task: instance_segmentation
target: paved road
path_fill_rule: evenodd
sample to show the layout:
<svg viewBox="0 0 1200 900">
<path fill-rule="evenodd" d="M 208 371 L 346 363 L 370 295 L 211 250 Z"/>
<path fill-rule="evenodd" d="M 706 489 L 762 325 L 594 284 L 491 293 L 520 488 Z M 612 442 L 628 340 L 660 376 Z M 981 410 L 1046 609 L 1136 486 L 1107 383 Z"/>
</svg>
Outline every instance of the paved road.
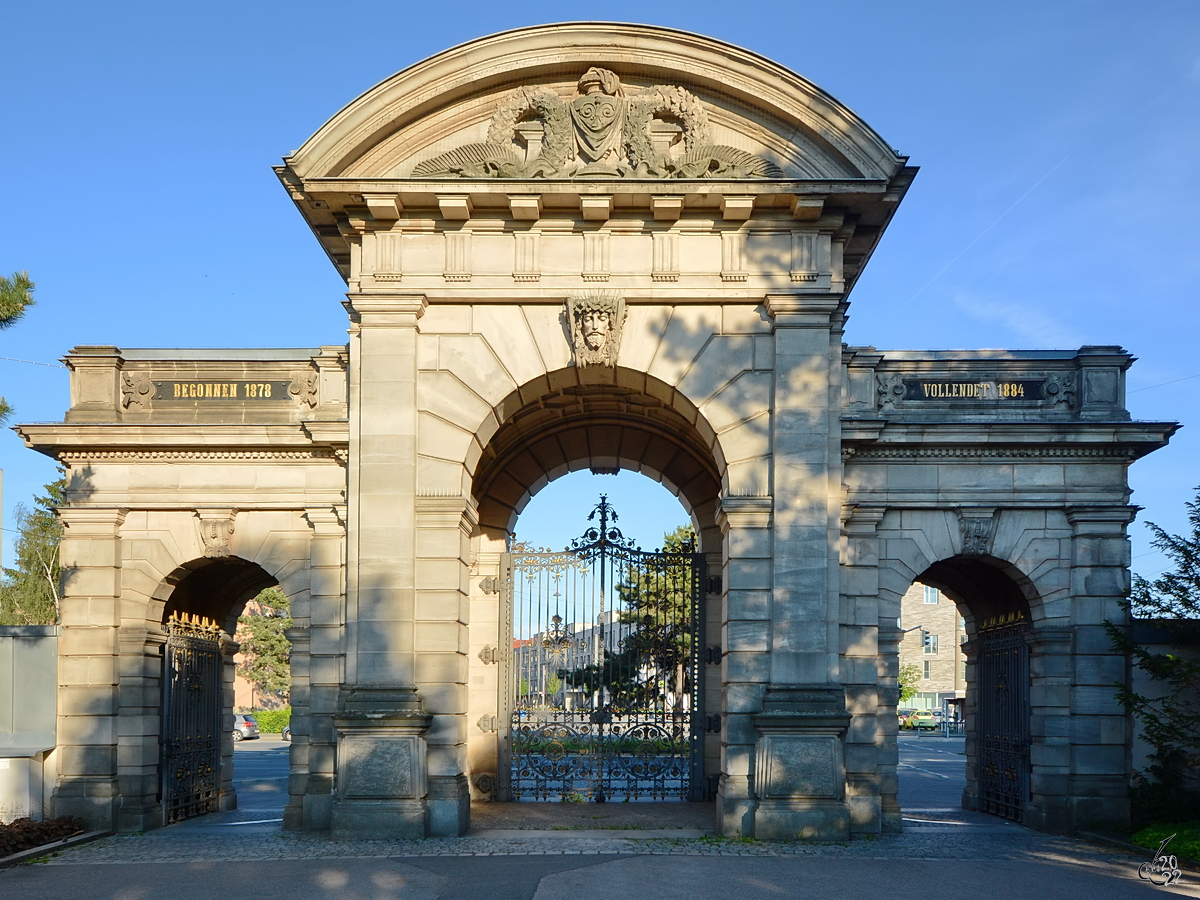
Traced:
<svg viewBox="0 0 1200 900">
<path fill-rule="evenodd" d="M 1200 877 L 1185 872 L 1183 885 L 1164 889 L 1137 880 L 1138 857 L 1066 838 L 1048 836 L 958 808 L 964 779 L 962 741 L 904 736 L 901 741 L 901 801 L 905 811 L 905 833 L 841 844 L 790 844 L 669 836 L 647 831 L 478 831 L 465 838 L 420 841 L 333 841 L 321 836 L 279 832 L 286 773 L 286 745 L 272 738 L 238 745 L 236 779 L 243 809 L 142 835 L 109 838 L 65 852 L 41 864 L 0 870 L 0 898 L 87 900 L 209 900 L 237 898 L 403 898 L 407 900 L 572 900 L 598 894 L 662 900 L 705 900 L 730 897 L 893 898 L 1004 900 L 1033 895 L 1038 900 L 1110 900 L 1171 895 L 1200 897 Z"/>
</svg>

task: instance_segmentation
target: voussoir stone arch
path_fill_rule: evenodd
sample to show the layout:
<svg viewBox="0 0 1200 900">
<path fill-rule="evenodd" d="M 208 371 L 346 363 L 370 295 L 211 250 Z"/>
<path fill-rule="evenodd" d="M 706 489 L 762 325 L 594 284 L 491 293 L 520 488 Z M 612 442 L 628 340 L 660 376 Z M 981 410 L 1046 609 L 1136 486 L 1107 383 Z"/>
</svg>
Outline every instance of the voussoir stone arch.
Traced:
<svg viewBox="0 0 1200 900">
<path fill-rule="evenodd" d="M 534 305 L 522 307 L 475 308 L 431 307 L 420 321 L 417 397 L 421 425 L 419 446 L 421 491 L 431 493 L 470 492 L 484 452 L 500 429 L 515 417 L 528 416 L 532 407 L 568 403 L 606 404 L 625 423 L 675 420 L 674 431 L 689 433 L 685 441 L 727 495 L 763 495 L 767 490 L 772 385 L 769 322 L 759 308 L 633 306 L 629 308 L 616 367 L 575 367 L 562 322 L 563 306 Z M 663 481 L 694 504 L 686 488 L 693 474 L 670 475 L 653 463 L 610 446 L 605 451 L 567 454 L 566 465 L 637 469 Z"/>
<path fill-rule="evenodd" d="M 208 576 L 222 583 L 221 605 L 240 611 L 242 605 L 263 589 L 277 584 L 293 603 L 308 597 L 311 530 L 299 512 L 281 510 L 229 512 L 229 521 L 234 525 L 225 545 L 207 551 L 198 529 L 196 512 L 152 512 L 126 517 L 125 530 L 131 532 L 123 566 L 122 593 L 123 622 L 129 627 L 143 621 L 152 627 L 161 624 L 177 585 L 201 570 L 211 570 Z M 218 618 L 218 622 L 231 635 L 236 629 L 236 612 L 230 619 Z M 249 566 L 261 573 L 261 578 L 251 575 Z M 228 580 L 219 576 L 227 569 Z M 247 564 L 235 572 L 238 563 Z"/>
<path fill-rule="evenodd" d="M 558 387 L 536 396 L 516 390 L 492 411 L 494 416 L 477 435 L 483 449 L 471 475 L 481 526 L 509 530 L 526 502 L 546 484 L 569 471 L 588 468 L 595 472 L 615 472 L 618 468 L 639 472 L 665 484 L 704 527 L 711 526 L 726 464 L 718 435 L 689 401 L 650 376 L 620 369 L 600 371 L 596 377 L 570 378 L 576 369 L 552 374 Z M 501 423 L 494 430 L 490 421 Z"/>
<path fill-rule="evenodd" d="M 1058 607 L 1068 590 L 1069 552 L 1064 543 L 1070 541 L 1070 529 L 1064 518 L 1051 511 L 1018 509 L 992 511 L 989 547 L 985 552 L 966 548 L 960 509 L 934 509 L 930 510 L 890 510 L 881 521 L 878 532 L 885 545 L 880 561 L 880 598 L 888 604 L 881 614 L 899 614 L 899 600 L 911 584 L 936 567 L 952 566 L 956 560 L 975 561 L 996 570 L 1015 585 L 1027 604 L 1032 621 L 1036 623 L 1062 615 Z M 927 583 L 947 590 L 960 601 L 969 599 L 949 581 L 935 584 L 936 576 Z M 967 609 L 968 622 L 980 611 Z M 969 574 L 960 580 L 970 581 Z"/>
</svg>

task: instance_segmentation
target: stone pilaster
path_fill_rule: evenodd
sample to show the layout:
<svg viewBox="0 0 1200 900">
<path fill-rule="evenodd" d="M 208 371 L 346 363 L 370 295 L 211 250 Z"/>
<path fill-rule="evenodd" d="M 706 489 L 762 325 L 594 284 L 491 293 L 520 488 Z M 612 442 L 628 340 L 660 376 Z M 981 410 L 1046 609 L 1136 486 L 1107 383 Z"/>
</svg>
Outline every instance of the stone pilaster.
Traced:
<svg viewBox="0 0 1200 900">
<path fill-rule="evenodd" d="M 842 299 L 838 295 L 768 294 L 765 305 L 774 322 L 775 374 L 772 423 L 773 565 L 770 647 L 771 685 L 836 683 L 838 679 L 838 623 L 839 603 L 837 546 L 839 542 L 841 501 L 840 393 L 841 385 L 840 352 Z"/>
<path fill-rule="evenodd" d="M 895 704 L 898 664 L 894 645 L 888 654 L 881 645 L 895 633 L 895 616 L 885 617 L 880 613 L 878 561 L 880 541 L 875 529 L 884 516 L 885 508 L 860 506 L 846 511 L 842 549 L 840 635 L 840 668 L 851 718 L 846 738 L 845 755 L 847 785 L 846 804 L 850 814 L 852 834 L 872 834 L 899 829 L 900 818 L 896 795 L 894 771 L 897 757 Z M 884 783 L 887 779 L 886 799 L 889 819 L 884 819 Z"/>
<path fill-rule="evenodd" d="M 770 627 L 771 593 L 771 529 L 772 501 L 770 497 L 727 497 L 722 500 L 716 520 L 723 533 L 724 585 L 726 596 L 721 633 L 724 720 L 722 726 L 717 811 L 718 829 L 726 836 L 753 836 L 754 778 L 755 747 L 758 737 L 751 718 L 761 710 L 769 678 L 767 651 Z"/>
<path fill-rule="evenodd" d="M 1068 507 L 1067 516 L 1073 530 L 1070 584 L 1073 645 L 1069 701 L 1072 733 L 1063 752 L 1069 749 L 1068 824 L 1069 830 L 1121 828 L 1129 823 L 1128 781 L 1130 776 L 1127 753 L 1128 721 L 1125 712 L 1114 696 L 1114 684 L 1125 681 L 1125 659 L 1114 652 L 1103 622 L 1123 623 L 1128 619 L 1125 603 L 1129 588 L 1130 550 L 1126 530 L 1136 514 L 1136 506 L 1113 505 Z M 1047 823 L 1046 830 L 1060 830 L 1055 823 Z M 1030 698 L 1035 708 L 1040 704 L 1036 696 Z"/>
<path fill-rule="evenodd" d="M 346 679 L 349 684 L 395 687 L 415 684 L 415 580 L 417 431 L 416 358 L 417 322 L 427 305 L 423 295 L 348 294 L 348 306 L 357 319 L 357 335 L 351 346 L 351 364 L 357 386 L 351 408 L 349 455 L 357 490 L 350 493 L 347 524 L 349 551 L 348 618 L 350 624 Z"/>
<path fill-rule="evenodd" d="M 479 520 L 472 500 L 455 497 L 420 497 L 417 501 L 418 530 L 416 572 L 417 621 L 416 628 L 418 685 L 425 711 L 433 716 L 428 734 L 429 828 L 433 836 L 454 836 L 465 834 L 469 826 L 470 797 L 467 776 L 467 707 L 470 537 Z"/>
<path fill-rule="evenodd" d="M 325 830 L 329 827 L 335 771 L 336 738 L 332 720 L 338 709 L 339 686 L 342 682 L 345 623 L 345 592 L 344 573 L 345 539 L 344 510 L 330 507 L 305 510 L 305 516 L 311 526 L 309 592 L 306 609 L 293 602 L 292 658 L 291 727 L 289 802 L 284 814 L 284 828 Z"/>
<path fill-rule="evenodd" d="M 121 547 L 119 531 L 127 510 L 65 507 L 59 513 L 64 529 L 60 552 L 62 570 L 60 608 L 61 625 L 57 731 L 58 778 L 54 794 L 55 814 L 81 816 L 91 829 L 115 829 L 120 788 L 117 757 L 121 684 L 119 626 Z"/>
<path fill-rule="evenodd" d="M 846 777 L 843 740 L 849 723 L 839 661 L 840 578 L 838 553 L 841 509 L 840 350 L 844 303 L 840 294 L 798 293 L 767 295 L 765 306 L 773 320 L 775 372 L 772 423 L 772 585 L 769 642 L 770 682 L 761 714 L 752 718 L 759 733 L 755 767 L 755 837 L 777 839 L 846 839 L 851 821 L 845 802 Z M 854 663 L 864 674 L 847 673 L 852 679 L 875 681 L 874 660 L 858 659 Z"/>
<path fill-rule="evenodd" d="M 350 410 L 346 667 L 338 717 L 333 718 L 337 736 L 336 774 L 330 826 L 334 834 L 424 837 L 428 831 L 426 751 L 425 733 L 431 722 L 415 689 L 418 680 L 416 642 L 417 322 L 427 306 L 424 295 L 349 293 L 347 307 L 352 316 L 351 367 L 352 401 Z"/>
</svg>

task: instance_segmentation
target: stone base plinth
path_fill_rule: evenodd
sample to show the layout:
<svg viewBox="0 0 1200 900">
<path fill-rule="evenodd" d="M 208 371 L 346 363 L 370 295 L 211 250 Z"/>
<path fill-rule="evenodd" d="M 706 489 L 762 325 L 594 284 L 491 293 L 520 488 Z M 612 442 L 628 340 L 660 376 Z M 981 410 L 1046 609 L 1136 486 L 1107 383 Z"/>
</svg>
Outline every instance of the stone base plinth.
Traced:
<svg viewBox="0 0 1200 900">
<path fill-rule="evenodd" d="M 429 835 L 436 837 L 461 836 L 466 834 L 470 826 L 470 790 L 466 775 L 456 776 L 430 776 L 427 799 Z"/>
<path fill-rule="evenodd" d="M 759 802 L 755 815 L 754 838 L 761 840 L 790 841 L 801 840 L 832 841 L 844 841 L 850 838 L 850 815 L 845 805 L 839 801 L 797 800 L 764 800 Z"/>
<path fill-rule="evenodd" d="M 432 717 L 422 711 L 415 689 L 377 688 L 354 688 L 343 700 L 343 713 L 334 719 L 337 736 L 337 754 L 335 790 L 330 816 L 330 833 L 338 837 L 422 838 L 429 835 L 429 817 L 425 735 Z"/>
<path fill-rule="evenodd" d="M 756 804 L 748 777 L 721 775 L 715 804 L 718 833 L 726 837 L 752 837 L 754 830 L 754 812 Z"/>
<path fill-rule="evenodd" d="M 333 806 L 329 833 L 336 838 L 375 838 L 420 839 L 428 836 L 428 813 L 424 800 L 373 800 L 356 799 L 336 801 Z"/>
<path fill-rule="evenodd" d="M 851 717 L 846 711 L 843 688 L 824 685 L 780 685 L 769 689 L 761 712 L 752 718 L 760 735 L 756 749 L 756 769 L 755 790 L 758 800 L 754 816 L 754 838 L 771 840 L 848 840 L 850 835 L 850 812 L 845 803 L 846 781 L 842 742 Z"/>
</svg>

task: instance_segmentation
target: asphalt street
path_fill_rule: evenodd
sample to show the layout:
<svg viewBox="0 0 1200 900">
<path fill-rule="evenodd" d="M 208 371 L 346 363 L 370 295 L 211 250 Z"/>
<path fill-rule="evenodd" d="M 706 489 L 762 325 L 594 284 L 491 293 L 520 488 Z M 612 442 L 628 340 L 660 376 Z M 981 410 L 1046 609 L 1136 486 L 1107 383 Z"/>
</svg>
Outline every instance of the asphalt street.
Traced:
<svg viewBox="0 0 1200 900">
<path fill-rule="evenodd" d="M 241 808 L 141 835 L 108 838 L 35 863 L 0 871 L 0 898 L 130 900 L 162 897 L 172 900 L 320 898 L 434 900 L 573 900 L 596 895 L 657 900 L 760 897 L 898 898 L 1000 900 L 1033 895 L 1037 900 L 1133 898 L 1169 895 L 1200 897 L 1196 877 L 1185 872 L 1182 885 L 1159 888 L 1137 878 L 1138 859 L 1117 850 L 1046 835 L 960 808 L 965 762 L 961 740 L 906 736 L 901 737 L 900 795 L 906 833 L 841 844 L 787 845 L 706 837 L 662 838 L 663 832 L 474 830 L 469 837 L 418 842 L 336 842 L 323 837 L 280 832 L 280 818 L 285 797 L 287 745 L 272 737 L 236 746 L 236 781 Z"/>
</svg>

